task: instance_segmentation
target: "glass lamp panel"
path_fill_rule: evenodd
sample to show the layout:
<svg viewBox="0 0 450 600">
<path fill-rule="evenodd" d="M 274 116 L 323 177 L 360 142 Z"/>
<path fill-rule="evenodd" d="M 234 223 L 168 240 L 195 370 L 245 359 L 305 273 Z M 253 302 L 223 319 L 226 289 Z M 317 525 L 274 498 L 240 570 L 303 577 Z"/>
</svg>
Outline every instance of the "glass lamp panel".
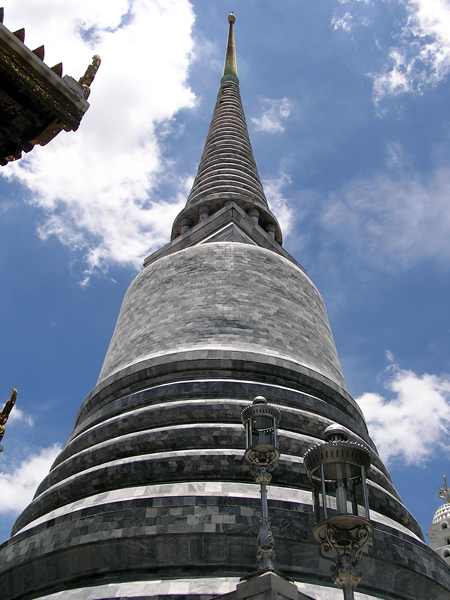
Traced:
<svg viewBox="0 0 450 600">
<path fill-rule="evenodd" d="M 358 510 L 356 514 L 360 516 L 365 518 L 366 516 L 365 498 L 362 480 L 361 481 L 361 477 L 357 480 L 355 480 L 355 496 L 357 504 Z"/>
<path fill-rule="evenodd" d="M 246 447 L 247 449 L 252 447 L 252 429 L 250 423 L 250 421 L 247 421 L 245 425 L 246 439 Z"/>
<path fill-rule="evenodd" d="M 332 514 L 336 512 L 336 503 L 335 486 L 333 481 L 328 481 L 324 480 L 323 487 L 325 495 L 325 501 L 324 499 L 327 514 L 325 518 L 332 516 Z M 331 514 L 329 514 L 331 510 Z"/>
<path fill-rule="evenodd" d="M 259 445 L 266 445 L 275 446 L 274 431 L 273 429 L 268 429 L 264 430 L 259 430 L 257 440 Z"/>
<path fill-rule="evenodd" d="M 274 424 L 274 420 L 271 416 L 261 415 L 257 415 L 252 418 L 252 428 L 254 431 L 258 431 L 270 429 L 273 429 Z"/>
<path fill-rule="evenodd" d="M 365 519 L 370 520 L 369 502 L 368 495 L 368 491 L 366 479 L 366 474 L 365 469 L 363 466 L 361 469 L 361 487 L 362 503 L 364 507 L 364 513 L 363 515 Z"/>
<path fill-rule="evenodd" d="M 359 505 L 359 487 L 357 480 L 354 479 L 350 481 L 349 490 L 349 495 L 351 502 L 351 513 L 356 516 L 363 516 L 359 513 L 361 512 Z"/>
<path fill-rule="evenodd" d="M 276 421 L 274 419 L 273 426 L 273 444 L 277 449 L 278 447 L 278 438 Z"/>
<path fill-rule="evenodd" d="M 324 509 L 322 492 L 321 485 L 317 482 L 313 482 L 313 497 L 315 518 L 316 522 L 320 522 L 326 518 Z"/>
<path fill-rule="evenodd" d="M 348 465 L 337 463 L 336 466 L 336 479 L 334 483 L 335 484 L 336 506 L 336 510 L 338 515 L 343 515 L 348 514 L 347 505 L 348 479 L 347 480 L 346 466 Z"/>
</svg>

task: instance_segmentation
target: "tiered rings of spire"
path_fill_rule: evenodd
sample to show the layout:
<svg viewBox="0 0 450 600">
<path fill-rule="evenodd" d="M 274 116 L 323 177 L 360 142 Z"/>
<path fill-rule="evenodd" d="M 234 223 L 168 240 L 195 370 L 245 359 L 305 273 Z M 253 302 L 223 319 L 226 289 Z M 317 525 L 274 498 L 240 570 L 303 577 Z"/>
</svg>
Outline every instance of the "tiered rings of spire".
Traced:
<svg viewBox="0 0 450 600">
<path fill-rule="evenodd" d="M 280 227 L 275 217 L 269 209 L 254 157 L 250 141 L 239 89 L 239 81 L 237 76 L 236 55 L 233 29 L 235 18 L 231 13 L 228 18 L 230 26 L 223 75 L 212 119 L 198 170 L 186 206 L 175 220 L 172 233 L 172 240 L 194 226 L 205 217 L 209 216 L 221 208 L 229 201 L 234 201 L 243 209 L 281 244 L 282 236 Z"/>
</svg>

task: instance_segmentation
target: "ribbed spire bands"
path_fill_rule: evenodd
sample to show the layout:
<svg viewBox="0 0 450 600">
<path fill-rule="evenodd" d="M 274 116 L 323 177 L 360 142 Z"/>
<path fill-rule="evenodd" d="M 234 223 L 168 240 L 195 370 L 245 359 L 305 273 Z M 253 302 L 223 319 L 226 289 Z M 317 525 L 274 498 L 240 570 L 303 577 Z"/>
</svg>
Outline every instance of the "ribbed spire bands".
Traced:
<svg viewBox="0 0 450 600">
<path fill-rule="evenodd" d="M 228 16 L 230 27 L 223 75 L 212 119 L 198 170 L 185 208 L 175 219 L 172 234 L 172 239 L 223 207 L 226 202 L 232 200 L 241 206 L 255 221 L 275 238 L 278 243 L 282 244 L 282 236 L 280 226 L 269 208 L 258 172 L 251 145 L 239 90 L 239 82 L 237 75 L 236 56 L 233 29 L 235 18 L 233 14 Z"/>
<path fill-rule="evenodd" d="M 187 204 L 193 204 L 205 196 L 220 193 L 228 192 L 248 196 L 254 203 L 267 208 L 267 202 L 254 159 L 240 97 L 238 84 L 231 80 L 224 80 L 221 85 L 212 121 L 207 138 L 203 155 Z"/>
</svg>

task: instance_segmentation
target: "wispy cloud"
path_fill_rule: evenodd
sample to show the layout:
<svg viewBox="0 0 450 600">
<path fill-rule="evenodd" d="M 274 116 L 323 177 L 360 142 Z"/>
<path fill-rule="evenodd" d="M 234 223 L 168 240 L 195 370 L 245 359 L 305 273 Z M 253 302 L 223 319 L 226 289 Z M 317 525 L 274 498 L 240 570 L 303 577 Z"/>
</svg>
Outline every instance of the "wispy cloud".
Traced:
<svg viewBox="0 0 450 600">
<path fill-rule="evenodd" d="M 402 369 L 396 364 L 391 364 L 385 372 L 385 388 L 391 397 L 385 397 L 375 393 L 366 393 L 356 399 L 363 411 L 368 425 L 369 431 L 375 442 L 382 458 L 387 463 L 401 461 L 409 465 L 419 465 L 431 458 L 437 451 L 450 450 L 450 377 L 430 374 L 419 375 L 411 371 Z"/>
<path fill-rule="evenodd" d="M 391 351 L 387 350 L 385 352 L 386 359 L 391 363 L 395 362 L 394 361 L 394 357 Z"/>
<path fill-rule="evenodd" d="M 450 5 L 447 0 L 397 0 L 393 3 L 403 10 L 403 17 L 397 11 L 392 33 L 396 42 L 386 49 L 386 57 L 382 68 L 369 73 L 373 80 L 374 101 L 378 105 L 386 96 L 396 96 L 407 93 L 422 93 L 427 87 L 436 85 L 446 78 L 450 70 Z M 332 18 L 332 26 L 352 33 L 356 24 L 361 25 L 368 25 L 369 21 L 367 17 L 362 16 L 363 13 L 371 15 L 370 23 L 376 27 L 375 9 L 379 10 L 379 3 L 372 1 L 349 0 L 341 3 L 341 7 Z M 400 23 L 400 28 L 398 32 L 399 19 L 403 19 Z"/>
<path fill-rule="evenodd" d="M 287 119 L 290 115 L 292 107 L 292 101 L 285 97 L 281 99 L 277 99 L 263 98 L 260 100 L 264 107 L 261 116 L 257 118 L 255 117 L 251 119 L 255 125 L 257 130 L 263 131 L 269 133 L 279 133 L 284 131 L 283 121 Z"/>
<path fill-rule="evenodd" d="M 25 508 L 31 501 L 36 489 L 39 484 L 47 474 L 56 457 L 61 450 L 61 446 L 56 444 L 50 447 L 42 449 L 38 452 L 31 455 L 25 460 L 10 474 L 1 472 L 0 475 L 0 513 L 8 513 L 17 514 Z"/>
<path fill-rule="evenodd" d="M 278 178 L 268 179 L 263 179 L 263 184 L 265 192 L 270 208 L 278 220 L 284 237 L 288 236 L 291 232 L 295 224 L 295 216 L 293 208 L 288 199 L 284 195 L 283 188 L 291 184 L 291 180 L 289 176 L 282 172 Z"/>
<path fill-rule="evenodd" d="M 347 34 L 352 34 L 353 30 L 358 26 L 367 26 L 371 23 L 367 15 L 370 14 L 370 5 L 373 3 L 372 0 L 338 0 L 338 2 L 341 6 L 336 9 L 331 20 L 331 25 L 334 30 L 343 29 Z"/>
<path fill-rule="evenodd" d="M 381 72 L 375 72 L 369 73 L 373 80 L 374 99 L 376 106 L 386 96 L 394 96 L 403 94 L 413 92 L 418 79 L 425 81 L 424 74 L 418 75 L 415 71 L 414 66 L 415 58 L 410 57 L 406 47 L 401 48 L 393 47 L 388 51 L 388 61 Z"/>
<path fill-rule="evenodd" d="M 92 87 L 91 106 L 77 132 L 69 134 L 63 132 L 45 148 L 36 148 L 19 162 L 2 170 L 2 175 L 18 181 L 29 190 L 29 201 L 43 210 L 44 220 L 39 230 L 42 238 L 54 235 L 63 243 L 82 253 L 87 263 L 86 276 L 113 263 L 138 267 L 146 253 L 166 241 L 172 220 L 182 206 L 181 191 L 185 183 L 169 175 L 172 166 L 164 159 L 161 143 L 167 132 L 164 127 L 180 109 L 194 106 L 195 97 L 186 82 L 189 65 L 193 57 L 192 28 L 195 16 L 188 0 L 68 0 L 64 2 L 37 5 L 33 0 L 6 0 L 5 5 L 5 24 L 12 29 L 24 25 L 25 15 L 28 20 L 26 43 L 33 48 L 45 41 L 47 63 L 52 65 L 63 59 L 66 72 L 75 77 L 81 76 L 95 52 L 102 56 L 102 64 Z M 165 182 L 172 192 L 162 200 L 157 187 Z"/>
<path fill-rule="evenodd" d="M 331 22 L 332 27 L 336 30 L 338 29 L 342 29 L 348 33 L 351 33 L 352 29 L 354 25 L 353 15 L 349 12 L 344 12 L 346 13 L 341 16 L 334 15 Z"/>
<path fill-rule="evenodd" d="M 320 221 L 325 231 L 324 244 L 329 247 L 335 244 L 347 246 L 351 260 L 370 263 L 374 266 L 395 270 L 407 268 L 418 260 L 431 257 L 448 262 L 450 258 L 450 240 L 448 234 L 450 226 L 450 205 L 448 201 L 448 191 L 450 187 L 450 168 L 441 165 L 425 175 L 421 174 L 408 167 L 408 158 L 398 143 L 389 146 L 386 157 L 386 169 L 371 172 L 355 179 L 330 195 L 323 206 Z"/>
</svg>

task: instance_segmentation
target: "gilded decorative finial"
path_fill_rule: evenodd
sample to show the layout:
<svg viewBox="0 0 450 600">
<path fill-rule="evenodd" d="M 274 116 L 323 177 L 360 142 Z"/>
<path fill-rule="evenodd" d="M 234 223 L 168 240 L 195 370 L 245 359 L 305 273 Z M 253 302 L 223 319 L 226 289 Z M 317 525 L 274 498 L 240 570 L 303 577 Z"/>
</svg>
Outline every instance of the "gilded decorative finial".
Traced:
<svg viewBox="0 0 450 600">
<path fill-rule="evenodd" d="M 10 413 L 16 401 L 17 395 L 17 390 L 13 387 L 11 395 L 0 413 L 0 442 L 4 436 L 5 428 L 4 426 L 7 421 Z"/>
<path fill-rule="evenodd" d="M 234 14 L 232 12 L 228 17 L 228 21 L 230 25 L 228 39 L 224 68 L 223 72 L 223 76 L 228 75 L 233 75 L 237 78 L 237 66 L 235 45 L 234 36 L 234 32 L 233 27 L 236 19 Z"/>
<path fill-rule="evenodd" d="M 90 87 L 95 77 L 101 63 L 101 59 L 99 55 L 94 55 L 92 58 L 92 63 L 88 66 L 84 75 L 79 79 L 78 83 L 84 87 L 85 91 L 86 100 L 89 96 L 90 92 Z"/>
<path fill-rule="evenodd" d="M 444 476 L 444 482 L 443 487 L 440 487 L 439 490 L 438 494 L 437 494 L 439 498 L 444 500 L 449 503 L 450 503 L 450 488 L 449 488 L 446 480 L 446 476 Z"/>
</svg>

